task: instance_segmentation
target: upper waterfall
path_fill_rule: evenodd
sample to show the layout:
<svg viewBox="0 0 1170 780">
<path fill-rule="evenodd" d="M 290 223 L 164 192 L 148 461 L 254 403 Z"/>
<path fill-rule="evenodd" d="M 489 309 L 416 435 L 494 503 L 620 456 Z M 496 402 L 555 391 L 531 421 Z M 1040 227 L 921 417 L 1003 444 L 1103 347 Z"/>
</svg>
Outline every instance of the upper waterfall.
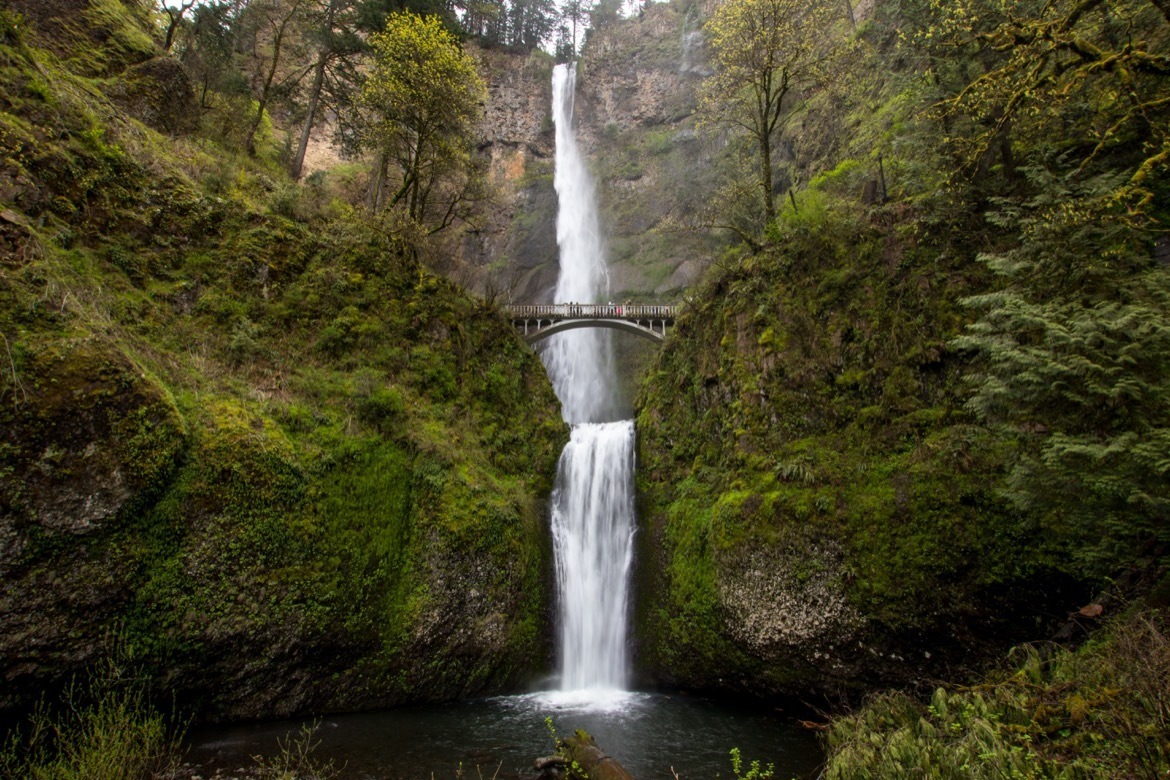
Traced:
<svg viewBox="0 0 1170 780">
<path fill-rule="evenodd" d="M 575 64 L 555 66 L 553 77 L 553 112 L 556 146 L 554 183 L 558 198 L 557 235 L 560 259 L 560 270 L 554 299 L 560 303 L 603 303 L 609 294 L 609 284 L 592 177 L 578 147 L 573 128 L 576 75 Z M 562 405 L 564 419 L 570 423 L 610 421 L 622 416 L 622 405 L 618 398 L 618 386 L 610 332 L 579 330 L 551 336 L 542 357 Z"/>
</svg>

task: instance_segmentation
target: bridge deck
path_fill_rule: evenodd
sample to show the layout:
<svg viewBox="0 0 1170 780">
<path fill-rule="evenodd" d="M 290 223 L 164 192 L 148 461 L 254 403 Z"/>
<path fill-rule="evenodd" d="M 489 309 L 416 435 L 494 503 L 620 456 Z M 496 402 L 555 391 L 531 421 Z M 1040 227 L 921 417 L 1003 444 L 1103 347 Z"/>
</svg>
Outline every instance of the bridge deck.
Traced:
<svg viewBox="0 0 1170 780">
<path fill-rule="evenodd" d="M 676 305 L 656 305 L 588 304 L 564 303 L 542 305 L 514 305 L 504 307 L 505 312 L 511 320 L 543 320 L 577 318 L 600 319 L 618 319 L 630 321 L 647 320 L 674 320 Z"/>
</svg>

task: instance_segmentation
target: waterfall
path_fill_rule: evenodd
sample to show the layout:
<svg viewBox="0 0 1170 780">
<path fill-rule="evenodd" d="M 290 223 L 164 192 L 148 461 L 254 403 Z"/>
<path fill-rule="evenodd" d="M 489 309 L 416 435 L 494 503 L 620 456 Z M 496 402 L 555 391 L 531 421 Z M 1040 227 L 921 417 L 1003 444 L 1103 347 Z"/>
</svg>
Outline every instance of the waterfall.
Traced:
<svg viewBox="0 0 1170 780">
<path fill-rule="evenodd" d="M 556 488 L 553 495 L 553 534 L 561 612 L 561 690 L 581 690 L 593 688 L 625 688 L 626 676 L 627 579 L 631 561 L 634 505 L 632 485 L 634 429 L 631 420 L 576 426 L 560 458 Z"/>
<path fill-rule="evenodd" d="M 565 303 L 599 303 L 609 294 L 608 275 L 603 250 L 592 177 L 578 149 L 573 126 L 576 71 L 574 65 L 557 65 L 553 74 L 553 112 L 556 145 L 554 183 L 558 198 L 557 232 L 560 266 L 554 301 Z M 579 329 L 551 336 L 542 358 L 562 405 L 564 418 L 571 423 L 609 421 L 619 416 L 617 385 L 610 331 L 601 329 Z"/>
<path fill-rule="evenodd" d="M 627 677 L 626 651 L 628 584 L 634 534 L 634 429 L 632 420 L 614 420 L 621 414 L 610 331 L 599 329 L 580 329 L 553 335 L 541 356 L 560 399 L 565 420 L 573 424 L 571 439 L 560 456 L 556 486 L 552 498 L 552 524 L 560 614 L 560 674 L 562 691 L 624 690 Z M 560 271 L 555 296 L 557 302 L 596 303 L 610 293 L 592 179 L 578 149 L 572 125 L 576 72 L 573 65 L 557 65 L 553 74 L 553 113 L 556 130 L 555 185 L 558 197 L 557 238 L 560 251 Z"/>
</svg>

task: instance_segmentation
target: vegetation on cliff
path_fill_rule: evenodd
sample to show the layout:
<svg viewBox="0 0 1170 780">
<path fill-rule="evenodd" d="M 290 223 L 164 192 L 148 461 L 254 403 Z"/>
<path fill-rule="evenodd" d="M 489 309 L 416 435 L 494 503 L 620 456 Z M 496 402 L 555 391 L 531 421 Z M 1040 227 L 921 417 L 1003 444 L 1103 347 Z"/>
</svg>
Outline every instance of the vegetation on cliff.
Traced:
<svg viewBox="0 0 1170 780">
<path fill-rule="evenodd" d="M 153 673 L 187 710 L 215 717 L 271 715 L 439 699 L 497 687 L 543 665 L 546 561 L 542 507 L 565 430 L 541 366 L 496 312 L 417 264 L 409 232 L 391 230 L 353 205 L 343 180 L 286 181 L 278 146 L 262 126 L 254 158 L 239 137 L 219 132 L 220 112 L 199 111 L 186 76 L 156 64 L 148 17 L 136 3 L 79 1 L 55 6 L 68 20 L 38 6 L 36 22 L 7 9 L 0 15 L 0 190 L 3 196 L 0 290 L 0 665 L 6 680 L 0 707 L 20 709 L 98 660 L 115 636 L 135 666 Z M 120 102 L 143 73 L 169 74 L 170 103 Z M 168 138 L 147 125 L 161 114 L 184 117 L 188 131 Z"/>
<path fill-rule="evenodd" d="M 821 32 L 844 41 L 835 73 L 803 88 L 778 138 L 777 181 L 808 183 L 776 204 L 776 220 L 754 206 L 754 248 L 731 249 L 713 265 L 646 379 L 638 401 L 640 483 L 645 524 L 639 577 L 640 656 L 653 678 L 680 684 L 768 693 L 825 691 L 962 676 L 1016 640 L 1047 637 L 1065 617 L 1104 593 L 1108 611 L 1119 611 L 1127 598 L 1149 591 L 1164 577 L 1167 541 L 1165 436 L 1170 420 L 1169 282 L 1165 259 L 1166 61 L 1170 24 L 1156 3 L 947 4 L 879 2 L 853 32 L 845 16 Z"/>
<path fill-rule="evenodd" d="M 831 75 L 818 69 L 773 102 L 749 148 L 722 134 L 706 145 L 693 134 L 696 4 L 647 11 L 666 35 L 631 54 L 612 27 L 593 36 L 586 79 L 605 59 L 654 86 L 686 72 L 684 95 L 627 124 L 603 122 L 592 141 L 611 155 L 602 173 L 629 191 L 607 205 L 623 224 L 614 246 L 641 264 L 639 290 L 678 289 L 683 262 L 660 202 L 640 197 L 651 180 L 689 186 L 680 211 L 707 218 L 706 192 L 750 192 L 723 221 L 751 239 L 720 254 L 659 354 L 637 400 L 642 514 L 638 620 L 640 664 L 655 681 L 760 694 L 853 692 L 963 675 L 1019 639 L 1046 636 L 1072 611 L 1116 613 L 1135 592 L 1165 602 L 1170 411 L 1170 299 L 1165 232 L 1170 22 L 1159 2 L 938 3 L 904 0 L 817 29 L 841 43 Z M 324 17 L 280 16 L 300 4 L 206 5 L 161 27 L 133 0 L 15 0 L 0 15 L 0 666 L 0 709 L 19 709 L 99 660 L 113 642 L 192 710 L 214 717 L 261 716 L 452 697 L 505 685 L 545 659 L 542 505 L 564 430 L 540 366 L 493 311 L 419 264 L 452 211 L 420 203 L 410 177 L 441 162 L 444 194 L 475 197 L 466 132 L 424 160 L 409 149 L 370 186 L 352 164 L 296 183 L 319 100 L 356 101 L 359 10 L 379 3 L 323 2 Z M 1023 776 L 1165 767 L 1165 703 L 1142 686 L 1164 680 L 1164 620 L 1157 611 L 1123 621 L 1078 653 L 1024 657 L 1018 673 L 969 690 L 943 686 L 928 705 L 903 694 L 885 696 L 834 728 L 832 773 L 895 776 L 909 766 L 959 766 L 990 753 Z M 548 8 L 517 2 L 463 22 L 486 41 L 529 48 Z M 322 79 L 304 104 L 280 52 L 311 53 L 309 29 L 323 33 L 310 69 Z M 552 206 L 549 169 L 520 159 L 519 181 L 546 212 Z M 305 128 L 300 150 L 282 149 L 270 122 L 276 108 Z M 596 107 L 641 94 L 614 83 L 582 96 Z M 479 87 L 469 74 L 462 107 L 445 102 L 465 132 Z M 460 69 L 469 64 L 434 20 L 424 25 Z M 367 109 L 398 87 L 386 72 L 365 91 Z M 398 192 L 411 193 L 405 209 L 377 210 Z M 736 74 L 723 70 L 720 93 L 734 98 Z M 397 143 L 402 126 L 386 122 L 380 142 Z M 718 246 L 706 233 L 684 250 Z"/>
</svg>

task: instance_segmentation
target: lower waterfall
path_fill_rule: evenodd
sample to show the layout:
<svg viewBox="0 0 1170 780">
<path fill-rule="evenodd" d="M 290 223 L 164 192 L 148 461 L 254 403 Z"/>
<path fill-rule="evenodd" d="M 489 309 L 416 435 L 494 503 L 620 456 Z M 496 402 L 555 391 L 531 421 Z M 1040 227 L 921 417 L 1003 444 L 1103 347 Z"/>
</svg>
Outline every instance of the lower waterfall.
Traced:
<svg viewBox="0 0 1170 780">
<path fill-rule="evenodd" d="M 624 689 L 627 682 L 626 660 L 628 577 L 632 557 L 634 526 L 634 426 L 628 421 L 576 425 L 559 461 L 556 489 L 553 495 L 552 525 L 561 621 L 561 690 Z"/>
</svg>

